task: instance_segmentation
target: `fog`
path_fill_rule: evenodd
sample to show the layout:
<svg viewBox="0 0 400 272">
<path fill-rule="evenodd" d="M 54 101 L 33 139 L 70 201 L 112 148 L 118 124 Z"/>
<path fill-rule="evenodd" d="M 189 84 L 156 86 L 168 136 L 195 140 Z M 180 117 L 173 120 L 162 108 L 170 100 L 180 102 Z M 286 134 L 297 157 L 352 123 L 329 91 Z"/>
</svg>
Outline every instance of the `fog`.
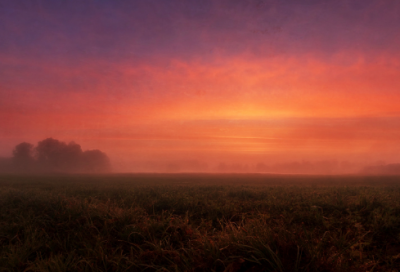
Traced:
<svg viewBox="0 0 400 272">
<path fill-rule="evenodd" d="M 301 159 L 301 156 L 289 152 L 265 156 L 246 154 L 222 152 L 218 153 L 196 152 L 183 154 L 178 151 L 171 150 L 168 154 L 146 152 L 140 153 L 136 152 L 117 154 L 114 149 L 110 156 L 105 152 L 98 149 L 83 150 L 80 144 L 73 141 L 65 142 L 52 138 L 47 138 L 34 144 L 27 142 L 21 142 L 13 147 L 10 155 L 0 156 L 0 173 L 22 173 L 26 174 L 39 173 L 169 173 L 264 173 L 281 174 L 330 175 L 358 174 L 365 175 L 400 175 L 400 163 L 394 162 L 387 162 L 380 160 L 366 159 L 361 161 L 360 156 L 355 156 L 356 160 L 341 160 L 337 158 L 324 158 L 318 157 Z"/>
<path fill-rule="evenodd" d="M 378 162 L 367 164 L 359 162 L 355 163 L 347 161 L 325 160 L 317 161 L 285 161 L 273 163 L 257 162 L 259 163 L 249 162 L 219 162 L 192 160 L 175 160 L 173 161 L 154 161 L 136 162 L 132 165 L 126 164 L 119 164 L 119 172 L 143 172 L 151 173 L 155 172 L 164 173 L 242 173 L 260 173 L 283 174 L 328 175 L 362 174 L 362 175 L 379 174 L 400 174 L 400 164 L 388 164 L 378 165 L 382 163 Z M 387 168 L 392 170 L 388 171 Z"/>
</svg>

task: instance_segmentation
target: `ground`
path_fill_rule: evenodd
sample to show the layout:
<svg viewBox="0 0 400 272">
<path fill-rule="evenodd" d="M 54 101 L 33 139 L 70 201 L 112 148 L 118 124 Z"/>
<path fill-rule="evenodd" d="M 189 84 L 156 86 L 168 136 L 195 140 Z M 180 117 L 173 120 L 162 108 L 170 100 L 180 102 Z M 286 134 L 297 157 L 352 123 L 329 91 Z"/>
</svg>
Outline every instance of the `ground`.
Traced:
<svg viewBox="0 0 400 272">
<path fill-rule="evenodd" d="M 260 271 L 400 271 L 400 177 L 322 176 L 297 176 L 238 174 L 165 174 L 108 175 L 46 175 L 38 176 L 6 175 L 0 176 L 0 271 Z"/>
</svg>

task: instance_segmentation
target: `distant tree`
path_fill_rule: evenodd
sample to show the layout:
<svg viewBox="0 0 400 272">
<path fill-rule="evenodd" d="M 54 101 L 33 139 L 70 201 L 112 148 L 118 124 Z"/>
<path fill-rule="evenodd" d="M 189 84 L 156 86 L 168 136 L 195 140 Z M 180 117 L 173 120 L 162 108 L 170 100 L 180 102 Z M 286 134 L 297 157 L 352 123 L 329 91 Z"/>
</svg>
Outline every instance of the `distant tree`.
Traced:
<svg viewBox="0 0 400 272">
<path fill-rule="evenodd" d="M 60 171 L 65 170 L 65 159 L 64 155 L 67 145 L 64 143 L 52 138 L 48 138 L 39 142 L 36 148 L 36 154 L 38 163 L 41 170 L 48 171 Z"/>
<path fill-rule="evenodd" d="M 82 161 L 83 171 L 88 172 L 108 172 L 111 170 L 111 166 L 110 161 L 107 155 L 99 150 L 89 150 L 82 153 Z"/>
<path fill-rule="evenodd" d="M 13 160 L 16 170 L 21 171 L 30 171 L 33 169 L 40 172 L 106 172 L 110 171 L 111 167 L 110 161 L 106 154 L 98 150 L 91 150 L 83 152 L 80 145 L 73 142 L 67 143 L 51 138 L 47 138 L 47 139 L 40 141 L 35 149 L 32 144 L 26 143 L 22 143 L 16 146 L 13 152 Z"/>
<path fill-rule="evenodd" d="M 40 142 L 36 148 L 36 153 L 38 162 L 41 168 L 46 171 L 66 171 L 79 172 L 82 167 L 82 151 L 81 146 L 73 142 L 67 144 L 52 138 L 48 138 Z"/>
<path fill-rule="evenodd" d="M 33 145 L 29 143 L 25 142 L 19 144 L 14 148 L 13 153 L 13 162 L 14 166 L 17 171 L 27 172 L 32 171 L 35 163 L 35 160 L 33 154 Z"/>
<path fill-rule="evenodd" d="M 63 160 L 64 168 L 69 171 L 78 172 L 76 171 L 81 171 L 83 164 L 83 160 L 82 155 L 83 157 L 83 152 L 80 145 L 75 143 L 76 142 L 70 142 L 69 144 L 65 146 L 63 152 L 62 157 L 63 155 Z"/>
</svg>

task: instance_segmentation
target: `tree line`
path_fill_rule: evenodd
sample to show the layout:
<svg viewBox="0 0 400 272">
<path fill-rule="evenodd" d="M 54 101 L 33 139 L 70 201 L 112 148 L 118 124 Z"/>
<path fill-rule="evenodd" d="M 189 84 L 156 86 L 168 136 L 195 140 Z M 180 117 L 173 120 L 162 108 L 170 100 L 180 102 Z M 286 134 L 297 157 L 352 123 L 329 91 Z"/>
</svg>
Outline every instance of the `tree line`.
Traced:
<svg viewBox="0 0 400 272">
<path fill-rule="evenodd" d="M 56 172 L 61 173 L 65 172 L 76 173 L 92 173 L 107 172 L 111 171 L 111 165 L 108 156 L 103 152 L 99 150 L 89 150 L 83 151 L 80 145 L 74 142 L 66 143 L 52 138 L 48 138 L 41 141 L 35 146 L 33 144 L 25 142 L 16 145 L 13 151 L 13 156 L 9 160 L 3 159 L 0 163 L 10 172 L 19 172 L 23 173 L 38 172 Z"/>
</svg>

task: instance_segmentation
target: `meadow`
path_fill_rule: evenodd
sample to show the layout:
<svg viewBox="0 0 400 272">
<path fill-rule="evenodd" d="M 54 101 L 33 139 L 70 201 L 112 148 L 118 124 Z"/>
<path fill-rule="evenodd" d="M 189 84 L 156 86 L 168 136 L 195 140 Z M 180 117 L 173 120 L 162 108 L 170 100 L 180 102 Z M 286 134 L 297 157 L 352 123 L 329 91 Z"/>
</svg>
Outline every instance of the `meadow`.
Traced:
<svg viewBox="0 0 400 272">
<path fill-rule="evenodd" d="M 40 176 L 0 175 L 0 271 L 224 271 L 228 272 L 249 271 L 400 271 L 400 177 L 326 176 L 291 176 L 243 174 L 115 174 L 111 175 L 44 175 Z"/>
</svg>

